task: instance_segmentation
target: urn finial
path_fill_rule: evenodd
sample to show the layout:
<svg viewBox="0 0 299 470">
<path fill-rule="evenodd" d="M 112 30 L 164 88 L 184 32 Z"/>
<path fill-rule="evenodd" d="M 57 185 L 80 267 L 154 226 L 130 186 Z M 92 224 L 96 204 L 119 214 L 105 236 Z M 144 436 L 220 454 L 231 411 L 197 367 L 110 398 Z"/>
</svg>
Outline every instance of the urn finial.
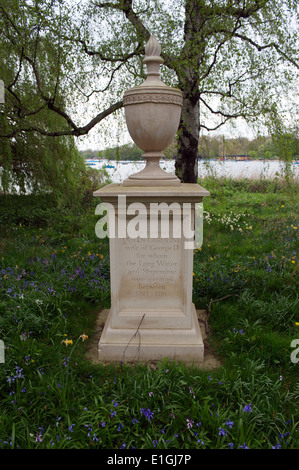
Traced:
<svg viewBox="0 0 299 470">
<path fill-rule="evenodd" d="M 160 44 L 157 39 L 155 35 L 151 35 L 145 47 L 145 55 L 146 57 L 153 56 L 159 57 L 161 53 L 161 48 Z"/>
<path fill-rule="evenodd" d="M 164 63 L 163 59 L 160 57 L 161 51 L 161 47 L 155 35 L 151 35 L 150 38 L 145 47 L 145 57 L 143 61 L 147 68 L 147 78 L 144 83 L 144 86 L 149 86 L 153 82 L 158 82 L 162 84 L 160 77 L 160 65 Z"/>
</svg>

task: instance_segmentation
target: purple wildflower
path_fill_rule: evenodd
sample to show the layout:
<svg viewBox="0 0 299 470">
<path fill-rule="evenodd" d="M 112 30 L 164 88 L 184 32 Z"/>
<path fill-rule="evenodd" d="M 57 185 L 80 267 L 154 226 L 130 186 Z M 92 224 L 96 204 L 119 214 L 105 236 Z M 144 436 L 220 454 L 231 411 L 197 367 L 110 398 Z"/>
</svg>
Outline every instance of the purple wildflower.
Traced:
<svg viewBox="0 0 299 470">
<path fill-rule="evenodd" d="M 251 405 L 252 404 L 249 404 L 245 406 L 243 410 L 245 412 L 252 412 Z"/>
<path fill-rule="evenodd" d="M 245 449 L 248 449 L 247 445 L 245 443 L 242 445 L 238 447 Z"/>
<path fill-rule="evenodd" d="M 147 409 L 143 408 L 140 410 L 141 414 L 143 414 L 148 420 L 149 422 L 153 417 L 154 413 L 149 410 L 151 409 Z"/>
<path fill-rule="evenodd" d="M 219 431 L 218 435 L 221 436 L 226 436 L 227 435 L 227 431 L 220 427 L 219 426 Z"/>
<path fill-rule="evenodd" d="M 190 419 L 185 420 L 187 421 L 187 427 L 188 429 L 192 428 L 194 421 L 193 421 Z"/>
<path fill-rule="evenodd" d="M 234 423 L 232 421 L 228 420 L 224 423 L 230 428 L 232 428 L 232 427 Z"/>
</svg>

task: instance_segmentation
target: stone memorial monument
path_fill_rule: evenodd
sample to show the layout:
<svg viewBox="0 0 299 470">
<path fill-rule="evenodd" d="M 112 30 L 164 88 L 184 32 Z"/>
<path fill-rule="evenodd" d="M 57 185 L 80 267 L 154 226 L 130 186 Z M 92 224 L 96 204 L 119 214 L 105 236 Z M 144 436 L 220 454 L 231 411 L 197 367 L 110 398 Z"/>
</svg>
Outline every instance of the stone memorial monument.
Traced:
<svg viewBox="0 0 299 470">
<path fill-rule="evenodd" d="M 181 91 L 165 85 L 160 79 L 161 49 L 155 36 L 151 36 L 146 46 L 144 63 L 147 67 L 147 79 L 141 85 L 126 91 L 123 100 L 128 130 L 136 145 L 143 150 L 146 163 L 144 170 L 132 175 L 120 184 L 110 184 L 94 193 L 107 208 L 109 215 L 111 306 L 98 346 L 98 361 L 146 361 L 167 359 L 195 363 L 204 361 L 204 346 L 195 308 L 192 302 L 194 227 L 196 216 L 196 205 L 210 193 L 197 184 L 183 184 L 175 175 L 169 174 L 160 168 L 159 161 L 166 146 L 170 144 L 178 130 L 183 100 Z"/>
</svg>

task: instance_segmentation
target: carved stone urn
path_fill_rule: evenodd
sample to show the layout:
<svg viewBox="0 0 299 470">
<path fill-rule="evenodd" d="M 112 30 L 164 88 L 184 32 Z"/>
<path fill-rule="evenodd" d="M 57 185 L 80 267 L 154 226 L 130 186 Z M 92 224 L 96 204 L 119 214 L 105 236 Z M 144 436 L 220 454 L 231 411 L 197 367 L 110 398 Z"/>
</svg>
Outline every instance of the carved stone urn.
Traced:
<svg viewBox="0 0 299 470">
<path fill-rule="evenodd" d="M 180 181 L 176 176 L 161 169 L 159 162 L 161 157 L 165 157 L 163 151 L 172 141 L 178 129 L 183 101 L 182 92 L 178 89 L 167 86 L 161 81 L 160 74 L 160 65 L 164 63 L 163 59 L 160 57 L 161 51 L 160 45 L 156 37 L 152 34 L 145 48 L 145 57 L 143 62 L 147 67 L 147 78 L 141 85 L 128 90 L 124 94 L 123 101 L 127 126 L 131 137 L 137 146 L 145 152 L 143 155 L 146 161 L 146 167 L 141 171 L 132 175 L 123 182 L 124 186 L 175 186 L 180 185 Z"/>
</svg>

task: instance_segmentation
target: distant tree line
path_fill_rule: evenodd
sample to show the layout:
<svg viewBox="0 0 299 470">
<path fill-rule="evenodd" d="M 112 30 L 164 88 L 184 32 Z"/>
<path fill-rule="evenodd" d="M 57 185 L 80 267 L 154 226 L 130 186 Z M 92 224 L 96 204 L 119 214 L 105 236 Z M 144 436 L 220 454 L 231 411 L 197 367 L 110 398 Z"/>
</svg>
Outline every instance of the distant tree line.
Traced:
<svg viewBox="0 0 299 470">
<path fill-rule="evenodd" d="M 299 153 L 298 137 L 292 133 L 285 133 L 281 135 L 277 135 L 273 138 L 268 136 L 259 136 L 256 138 L 251 140 L 245 137 L 231 138 L 228 139 L 223 136 L 201 136 L 199 139 L 199 155 L 203 158 L 211 158 L 224 157 L 232 155 L 245 155 L 255 159 L 274 159 L 278 158 L 286 161 L 297 157 Z"/>
<path fill-rule="evenodd" d="M 209 135 L 204 135 L 199 138 L 198 151 L 201 158 L 219 158 L 236 155 L 245 155 L 254 159 L 273 159 L 280 158 L 287 160 L 298 158 L 299 154 L 299 150 L 298 137 L 292 133 L 288 133 L 281 136 L 275 139 L 265 136 L 260 136 L 251 140 L 246 137 L 230 138 L 226 138 L 220 135 L 213 136 Z M 88 149 L 80 152 L 83 157 L 87 159 L 91 159 L 96 158 L 110 160 L 129 160 L 134 161 L 143 160 L 143 151 L 134 144 L 126 144 L 116 147 L 112 147 L 102 150 L 96 150 Z M 164 151 L 166 159 L 175 159 L 177 152 L 177 144 L 175 141 Z"/>
<path fill-rule="evenodd" d="M 85 159 L 93 158 L 111 160 L 133 160 L 131 161 L 143 160 L 142 154 L 145 153 L 134 144 L 125 144 L 120 146 L 107 148 L 103 150 L 94 150 L 88 149 L 80 152 Z"/>
</svg>

